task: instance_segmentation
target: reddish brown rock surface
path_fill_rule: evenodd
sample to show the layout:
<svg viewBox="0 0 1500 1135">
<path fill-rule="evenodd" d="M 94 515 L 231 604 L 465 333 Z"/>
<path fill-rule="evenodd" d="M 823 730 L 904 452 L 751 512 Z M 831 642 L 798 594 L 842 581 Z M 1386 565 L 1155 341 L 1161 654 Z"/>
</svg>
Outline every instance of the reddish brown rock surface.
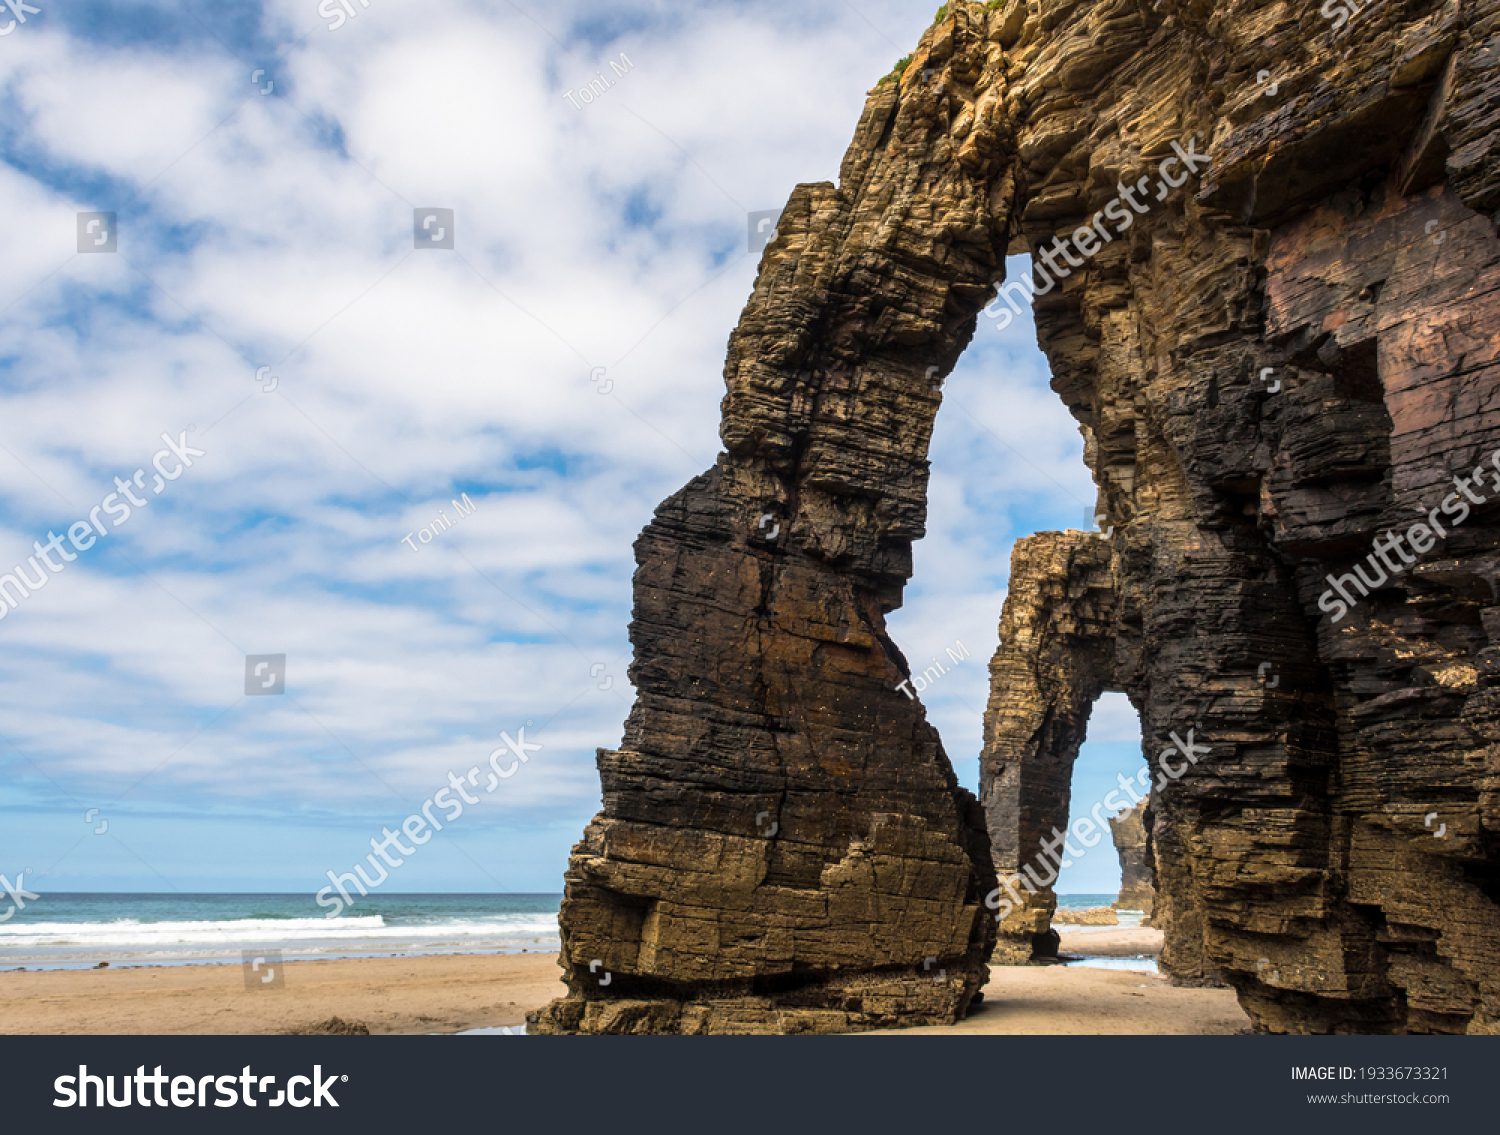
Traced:
<svg viewBox="0 0 1500 1135">
<path fill-rule="evenodd" d="M 1001 868 L 1020 862 L 1066 800 L 1065 764 L 1097 689 L 1124 689 L 1140 711 L 1150 760 L 1191 729 L 1204 754 L 1153 794 L 1151 839 L 1166 970 L 1189 982 L 1224 975 L 1259 1028 L 1275 1031 L 1500 1031 L 1500 482 L 1436 543 L 1335 623 L 1319 597 L 1389 529 L 1405 530 L 1453 492 L 1451 478 L 1500 450 L 1496 354 L 1500 2 L 1370 5 L 1339 30 L 1312 5 L 1013 1 L 1000 8 L 952 2 L 902 73 L 873 90 L 837 185 L 801 186 L 793 193 L 729 351 L 720 463 L 664 504 L 637 544 L 634 678 L 639 692 L 620 751 L 600 753 L 605 805 L 572 857 L 561 919 L 569 994 L 537 1017 L 539 1031 L 793 1031 L 952 1020 L 979 988 L 992 938 L 990 839 Z M 920 705 L 893 689 L 909 673 L 882 620 L 898 604 L 924 518 L 927 445 L 944 373 L 970 337 L 1009 251 L 1043 254 L 1145 178 L 1148 207 L 1035 300 L 1038 331 L 1060 394 L 1082 427 L 1111 538 L 1069 533 L 1038 556 L 1046 610 L 1015 613 L 1068 675 L 1011 651 L 1019 692 L 998 678 L 986 720 L 985 817 L 954 777 Z M 1175 189 L 1160 182 L 1162 163 L 1192 140 L 1213 162 Z"/>
</svg>

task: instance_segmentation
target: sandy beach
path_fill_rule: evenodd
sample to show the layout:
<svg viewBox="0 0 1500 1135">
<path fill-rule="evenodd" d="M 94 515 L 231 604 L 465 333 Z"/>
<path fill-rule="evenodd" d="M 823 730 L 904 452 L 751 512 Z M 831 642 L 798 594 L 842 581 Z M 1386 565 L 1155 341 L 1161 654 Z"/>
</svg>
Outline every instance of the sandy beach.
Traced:
<svg viewBox="0 0 1500 1135">
<path fill-rule="evenodd" d="M 1066 956 L 1087 956 L 1116 958 L 1142 956 L 1154 959 L 1159 955 L 1163 940 L 1162 931 L 1153 928 L 1095 927 L 1084 928 L 1063 926 L 1057 927 L 1060 936 L 1059 953 Z"/>
<path fill-rule="evenodd" d="M 322 1030 L 333 1017 L 376 1034 L 450 1033 L 523 1024 L 527 1012 L 564 993 L 556 957 L 550 954 L 478 954 L 287 962 L 283 986 L 248 990 L 241 965 L 219 965 L 0 973 L 0 1033 L 15 1034 L 271 1034 Z M 891 1034 L 1232 1034 L 1249 1025 L 1229 990 L 1176 989 L 1154 974 L 1055 965 L 993 968 L 983 1005 L 957 1026 L 886 1031 Z M 1161 944 L 1157 930 L 1110 929 L 1062 934 L 1063 953 L 1110 957 L 1154 956 Z"/>
<path fill-rule="evenodd" d="M 371 1034 L 449 1033 L 524 1023 L 525 1013 L 566 992 L 554 953 L 373 958 L 285 963 L 284 986 L 249 990 L 240 964 L 0 973 L 0 1032 L 11 1034 L 278 1034 L 315 1029 L 332 1018 L 366 1026 Z"/>
</svg>

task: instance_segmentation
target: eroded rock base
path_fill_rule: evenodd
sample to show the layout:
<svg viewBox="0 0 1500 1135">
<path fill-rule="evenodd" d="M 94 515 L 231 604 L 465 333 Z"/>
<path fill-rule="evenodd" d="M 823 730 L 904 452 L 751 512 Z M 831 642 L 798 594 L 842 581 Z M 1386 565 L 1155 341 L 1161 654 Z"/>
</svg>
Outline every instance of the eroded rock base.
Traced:
<svg viewBox="0 0 1500 1135">
<path fill-rule="evenodd" d="M 528 1017 L 528 1031 L 537 1034 L 654 1034 L 709 1035 L 748 1034 L 776 1035 L 844 1033 L 882 1028 L 953 1024 L 965 1017 L 989 976 L 987 967 L 958 976 L 933 966 L 931 973 L 867 974 L 823 981 L 774 995 L 757 996 L 746 990 L 737 994 L 728 990 L 681 999 L 665 995 L 590 999 L 586 994 L 559 1000 Z"/>
</svg>

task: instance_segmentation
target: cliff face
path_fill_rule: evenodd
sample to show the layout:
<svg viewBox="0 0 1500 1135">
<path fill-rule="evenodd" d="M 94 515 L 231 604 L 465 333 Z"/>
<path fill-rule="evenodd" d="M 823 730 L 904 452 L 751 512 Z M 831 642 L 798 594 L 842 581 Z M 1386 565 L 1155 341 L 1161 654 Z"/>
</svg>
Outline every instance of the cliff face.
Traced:
<svg viewBox="0 0 1500 1135">
<path fill-rule="evenodd" d="M 1109 820 L 1111 835 L 1120 862 L 1122 879 L 1119 897 L 1113 905 L 1115 909 L 1140 911 L 1149 916 L 1152 912 L 1155 898 L 1151 871 L 1147 863 L 1147 832 L 1143 817 L 1149 807 L 1149 799 Z"/>
<path fill-rule="evenodd" d="M 989 209 L 990 180 L 955 163 L 944 125 L 929 115 L 898 114 L 899 92 L 890 84 L 871 101 L 842 170 L 842 186 L 799 186 L 786 207 L 727 355 L 720 462 L 664 504 L 636 544 L 633 680 L 639 692 L 619 751 L 598 753 L 605 805 L 570 859 L 561 922 L 568 995 L 533 1022 L 538 1031 L 626 1032 L 829 1031 L 958 1019 L 985 981 L 995 929 L 981 902 L 995 884 L 981 808 L 958 783 L 920 702 L 898 689 L 913 673 L 884 628 L 911 572 L 911 542 L 923 534 L 928 443 L 940 393 L 931 369 L 955 360 L 1003 259 L 1005 233 Z"/>
<path fill-rule="evenodd" d="M 836 186 L 795 190 L 729 349 L 720 463 L 664 504 L 637 544 L 634 678 L 639 692 L 620 751 L 599 754 L 605 804 L 571 859 L 562 922 L 568 994 L 534 1022 L 541 1031 L 704 1031 L 850 1028 L 954 1018 L 978 989 L 995 930 L 990 841 L 1002 868 L 1020 865 L 1037 824 L 1015 805 L 1033 763 L 1044 796 L 1100 688 L 1126 690 L 1141 717 L 1153 782 L 1151 845 L 1171 971 L 1224 974 L 1259 1027 L 1274 1031 L 1500 1031 L 1500 461 L 1461 498 L 1452 477 L 1488 463 L 1500 444 L 1494 339 L 1500 173 L 1492 154 L 1500 105 L 1500 1 L 1368 5 L 1336 26 L 1314 5 L 1013 1 L 1001 8 L 951 2 L 902 73 L 873 90 Z M 1005 251 L 1032 252 L 1038 332 L 1060 394 L 1083 428 L 1109 537 L 1068 534 L 1048 546 L 1066 601 L 1032 624 L 1069 674 L 1055 682 L 1021 650 L 1016 675 L 1057 710 L 1038 718 L 999 680 L 986 719 L 986 750 L 1018 754 L 984 783 L 985 814 L 957 784 L 921 706 L 893 688 L 910 673 L 882 621 L 899 600 L 923 521 L 928 441 L 944 374 L 970 337 L 1006 310 L 993 296 Z M 1345 579 L 1343 611 L 1327 580 L 1364 563 L 1368 597 Z M 1379 536 L 1390 570 L 1366 560 Z"/>
<path fill-rule="evenodd" d="M 993 959 L 997 964 L 1025 964 L 1035 957 L 1054 956 L 1057 940 L 1049 929 L 1056 906 L 1054 886 L 1065 850 L 1057 845 L 1057 834 L 1068 828 L 1073 768 L 1094 703 L 1103 692 L 1119 688 L 1116 677 L 1115 593 L 1112 548 L 1103 534 L 1068 532 L 1040 534 L 1017 541 L 1012 555 L 1010 584 L 999 631 L 1001 644 L 990 663 L 991 691 L 986 711 L 979 794 L 985 809 L 996 868 L 1006 885 L 994 903 L 999 937 Z M 1104 837 L 1105 823 L 1101 812 L 1098 834 L 1086 834 L 1097 848 Z M 1077 845 L 1072 848 L 1085 854 L 1108 854 Z"/>
</svg>

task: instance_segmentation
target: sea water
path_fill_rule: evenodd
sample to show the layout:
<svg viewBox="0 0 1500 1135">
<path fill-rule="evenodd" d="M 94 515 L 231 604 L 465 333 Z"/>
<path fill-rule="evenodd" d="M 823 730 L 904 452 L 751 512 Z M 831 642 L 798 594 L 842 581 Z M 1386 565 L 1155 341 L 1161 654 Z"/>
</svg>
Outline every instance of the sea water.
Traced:
<svg viewBox="0 0 1500 1135">
<path fill-rule="evenodd" d="M 560 949 L 557 918 L 560 894 L 444 895 L 371 894 L 332 919 L 305 894 L 102 894 L 49 892 L 0 924 L 0 969 L 50 969 L 89 968 L 99 965 L 161 965 L 239 962 L 246 951 L 279 950 L 285 960 L 464 953 L 555 952 Z M 1059 909 L 1084 909 L 1111 905 L 1116 895 L 1057 895 Z M 1152 960 L 1088 958 L 1085 964 L 1124 968 L 1156 968 Z M 1138 926 L 1141 912 L 1118 911 L 1120 928 Z M 1072 934 L 1115 927 L 1067 927 Z"/>
<path fill-rule="evenodd" d="M 328 918 L 308 894 L 98 894 L 49 892 L 0 924 L 0 969 L 88 968 L 107 961 L 111 966 L 239 962 L 244 951 L 280 950 L 285 960 L 428 954 L 554 952 L 560 948 L 557 919 L 561 898 L 559 894 L 429 895 L 380 894 L 362 898 L 336 918 Z"/>
<path fill-rule="evenodd" d="M 1066 965 L 1087 968 L 1098 968 L 1147 973 L 1158 973 L 1157 959 L 1150 957 L 1075 956 Z M 1144 917 L 1144 912 L 1121 910 L 1117 912 L 1118 926 L 1085 926 L 1069 925 L 1055 928 L 1064 929 L 1071 934 L 1084 935 L 1107 931 L 1139 927 Z M 1078 910 L 1111 906 L 1118 896 L 1113 894 L 1056 895 L 1058 909 Z"/>
</svg>

